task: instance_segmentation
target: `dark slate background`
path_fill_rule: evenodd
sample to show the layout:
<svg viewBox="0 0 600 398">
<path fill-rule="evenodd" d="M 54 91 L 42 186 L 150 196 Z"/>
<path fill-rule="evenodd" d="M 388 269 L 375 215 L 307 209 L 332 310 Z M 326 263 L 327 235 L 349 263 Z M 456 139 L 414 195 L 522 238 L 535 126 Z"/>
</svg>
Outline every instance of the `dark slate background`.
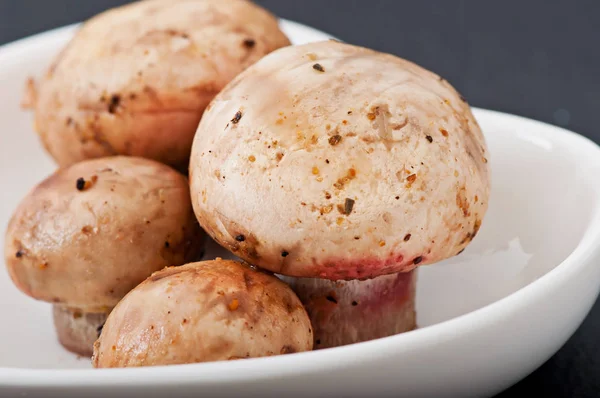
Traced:
<svg viewBox="0 0 600 398">
<path fill-rule="evenodd" d="M 472 105 L 525 116 L 568 128 L 600 142 L 600 0 L 561 1 L 527 0 L 484 1 L 466 0 L 456 1 L 432 0 L 423 2 L 403 0 L 256 0 L 280 16 L 307 24 L 327 32 L 345 41 L 392 53 L 411 60 L 442 75 L 467 97 Z M 596 304 L 586 321 L 562 349 L 537 371 L 501 395 L 505 397 L 533 391 L 543 397 L 600 397 L 600 305 Z M 124 0 L 0 0 L 0 44 L 87 18 L 107 8 L 128 2 Z"/>
</svg>

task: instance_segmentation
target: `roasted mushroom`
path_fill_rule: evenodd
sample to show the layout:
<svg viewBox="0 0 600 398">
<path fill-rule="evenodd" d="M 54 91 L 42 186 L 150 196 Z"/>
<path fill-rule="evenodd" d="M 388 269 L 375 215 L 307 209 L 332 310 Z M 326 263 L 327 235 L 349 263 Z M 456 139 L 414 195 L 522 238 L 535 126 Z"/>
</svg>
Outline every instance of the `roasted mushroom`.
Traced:
<svg viewBox="0 0 600 398">
<path fill-rule="evenodd" d="M 395 56 L 335 41 L 326 41 L 280 49 L 269 54 L 236 77 L 232 83 L 216 96 L 202 119 L 194 140 L 189 171 L 193 206 L 201 226 L 219 243 L 244 260 L 276 273 L 293 277 L 321 278 L 313 284 L 293 283 L 299 296 L 306 299 L 328 286 L 337 291 L 333 281 L 362 280 L 341 289 L 361 297 L 360 286 L 369 289 L 373 282 L 365 280 L 412 270 L 454 256 L 463 250 L 476 235 L 487 211 L 490 186 L 486 142 L 467 102 L 445 79 L 415 64 Z M 369 334 L 349 333 L 345 336 L 322 336 L 331 333 L 347 333 L 345 325 L 315 326 L 315 338 L 340 343 L 349 343 L 401 332 L 414 323 L 410 321 L 398 328 L 374 327 Z M 346 322 L 355 317 L 358 306 L 338 306 L 342 312 L 330 319 Z M 389 297 L 410 314 L 415 310 L 403 305 L 414 300 L 414 289 L 408 288 L 413 296 L 407 301 L 405 292 Z M 397 278 L 413 281 L 414 275 L 404 275 Z M 315 322 L 314 307 L 306 307 Z M 385 305 L 375 297 L 369 297 L 374 302 Z M 392 276 L 382 283 L 394 283 Z"/>
<path fill-rule="evenodd" d="M 11 218 L 5 237 L 5 261 L 12 280 L 21 291 L 36 299 L 53 303 L 55 324 L 60 342 L 68 349 L 82 355 L 91 355 L 92 347 L 107 314 L 126 293 L 154 272 L 168 266 L 178 265 L 198 259 L 204 243 L 204 235 L 193 215 L 187 179 L 166 165 L 151 160 L 132 157 L 112 157 L 85 161 L 57 171 L 36 186 L 22 201 Z"/>
<path fill-rule="evenodd" d="M 36 129 L 45 147 L 59 165 L 66 166 L 85 159 L 115 155 L 127 155 L 151 158 L 173 166 L 183 172 L 187 169 L 192 139 L 202 114 L 208 103 L 233 77 L 266 54 L 291 43 L 279 28 L 277 18 L 249 0 L 173 0 L 146 0 L 115 8 L 97 15 L 86 22 L 37 83 L 28 85 L 29 102 L 34 111 Z"/>
<path fill-rule="evenodd" d="M 147 366 L 181 364 L 271 356 L 311 350 L 313 345 L 312 328 L 307 314 L 300 301 L 293 291 L 276 277 L 236 261 L 217 259 L 213 261 L 197 262 L 174 268 L 169 268 L 156 272 L 125 296 L 110 314 L 100 337 L 94 346 L 93 366 L 97 368 Z"/>
</svg>

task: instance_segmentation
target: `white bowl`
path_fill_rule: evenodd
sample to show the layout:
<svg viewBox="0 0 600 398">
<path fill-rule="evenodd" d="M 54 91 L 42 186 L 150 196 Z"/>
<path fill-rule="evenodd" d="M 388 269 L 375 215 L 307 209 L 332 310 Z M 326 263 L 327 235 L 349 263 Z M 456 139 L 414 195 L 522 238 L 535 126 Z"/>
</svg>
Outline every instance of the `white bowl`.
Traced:
<svg viewBox="0 0 600 398">
<path fill-rule="evenodd" d="M 505 389 L 538 367 L 562 346 L 581 323 L 597 297 L 600 286 L 600 268 L 596 263 L 600 254 L 600 149 L 589 140 L 559 128 L 514 116 L 478 109 L 474 110 L 490 146 L 493 187 L 489 211 L 477 238 L 460 257 L 420 269 L 417 305 L 419 329 L 409 333 L 345 347 L 259 359 L 150 368 L 94 370 L 88 362 L 63 350 L 57 342 L 50 316 L 50 305 L 24 297 L 11 283 L 4 267 L 0 265 L 0 394 L 36 396 L 156 396 L 282 396 L 292 394 L 308 396 L 370 396 L 449 397 L 489 396 Z M 26 76 L 39 74 L 74 32 L 72 26 L 13 43 L 0 49 L 0 196 L 0 225 L 5 226 L 14 208 L 27 191 L 55 168 L 31 128 L 31 116 L 18 108 Z M 319 40 L 328 35 L 291 22 L 282 20 L 282 25 L 295 43 Z M 225 255 L 215 247 L 206 256 Z"/>
</svg>

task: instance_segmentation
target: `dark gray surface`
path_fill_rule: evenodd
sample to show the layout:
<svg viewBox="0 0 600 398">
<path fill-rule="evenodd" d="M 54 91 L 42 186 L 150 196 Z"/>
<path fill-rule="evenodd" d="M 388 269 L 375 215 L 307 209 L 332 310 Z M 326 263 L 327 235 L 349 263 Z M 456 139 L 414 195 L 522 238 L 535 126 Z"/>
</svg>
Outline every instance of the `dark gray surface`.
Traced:
<svg viewBox="0 0 600 398">
<path fill-rule="evenodd" d="M 345 41 L 392 53 L 411 60 L 442 75 L 466 96 L 472 105 L 521 115 L 566 127 L 600 142 L 599 116 L 600 108 L 600 0 L 574 1 L 472 1 L 336 0 L 259 0 L 258 2 L 283 17 L 302 22 L 330 33 Z M 600 307 L 597 303 L 582 326 L 561 350 L 533 374 L 499 396 L 504 397 L 533 392 L 545 397 L 600 397 Z M 104 9 L 127 2 L 122 0 L 0 0 L 0 44 L 35 33 L 84 19 Z"/>
</svg>

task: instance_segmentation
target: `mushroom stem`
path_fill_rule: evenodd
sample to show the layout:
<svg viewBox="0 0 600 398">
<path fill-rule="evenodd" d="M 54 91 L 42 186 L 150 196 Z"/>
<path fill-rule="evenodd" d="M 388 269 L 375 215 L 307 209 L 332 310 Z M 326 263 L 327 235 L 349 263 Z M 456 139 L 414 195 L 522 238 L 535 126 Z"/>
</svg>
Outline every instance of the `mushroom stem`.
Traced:
<svg viewBox="0 0 600 398">
<path fill-rule="evenodd" d="M 87 357 L 91 357 L 93 350 L 93 344 L 97 339 L 109 313 L 109 312 L 92 313 L 55 304 L 53 307 L 53 319 L 58 339 L 61 345 L 68 350 L 79 355 Z"/>
<path fill-rule="evenodd" d="M 312 322 L 316 349 L 328 348 L 351 344 L 389 336 L 416 329 L 415 295 L 416 291 L 417 270 L 381 276 L 366 280 L 335 281 L 313 278 L 296 278 L 279 276 L 292 287 L 304 305 Z"/>
</svg>

